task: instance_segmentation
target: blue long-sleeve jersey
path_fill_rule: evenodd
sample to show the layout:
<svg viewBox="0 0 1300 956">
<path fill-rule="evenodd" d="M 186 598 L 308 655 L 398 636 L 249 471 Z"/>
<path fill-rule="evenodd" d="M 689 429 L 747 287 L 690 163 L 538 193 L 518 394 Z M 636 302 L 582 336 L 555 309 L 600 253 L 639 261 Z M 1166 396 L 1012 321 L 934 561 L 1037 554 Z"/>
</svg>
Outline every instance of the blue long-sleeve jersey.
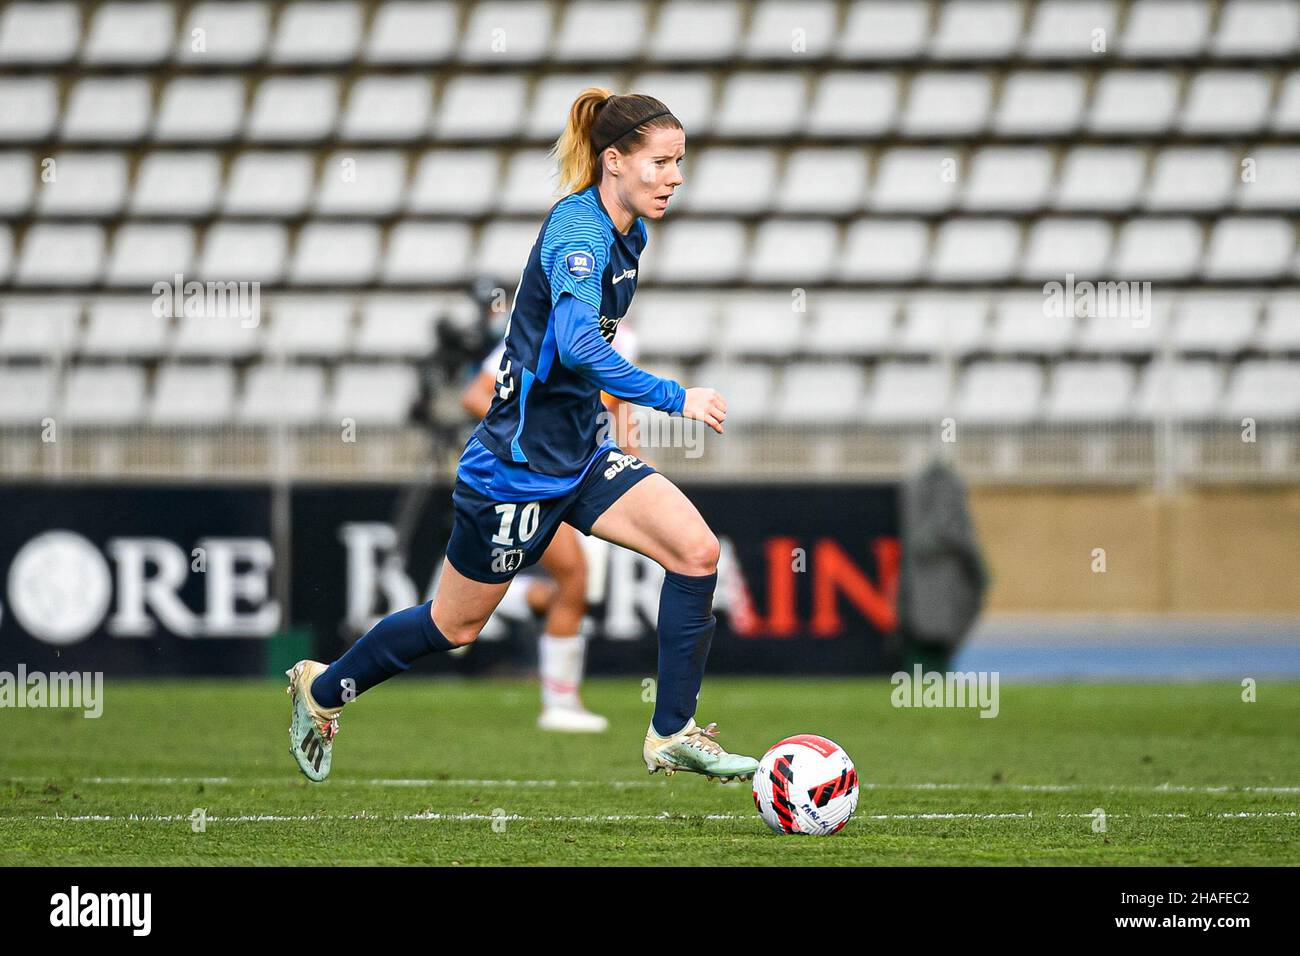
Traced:
<svg viewBox="0 0 1300 956">
<path fill-rule="evenodd" d="M 648 238 L 645 224 L 638 217 L 627 234 L 618 232 L 594 185 L 559 200 L 547 214 L 522 274 L 505 336 L 505 350 L 497 376 L 497 388 L 489 411 L 468 441 L 458 473 L 469 485 L 497 500 L 527 500 L 561 495 L 578 485 L 597 453 L 614 443 L 601 439 L 601 392 L 674 414 L 682 413 L 686 390 L 679 384 L 641 370 L 616 353 L 611 344 L 635 290 L 638 262 Z"/>
</svg>

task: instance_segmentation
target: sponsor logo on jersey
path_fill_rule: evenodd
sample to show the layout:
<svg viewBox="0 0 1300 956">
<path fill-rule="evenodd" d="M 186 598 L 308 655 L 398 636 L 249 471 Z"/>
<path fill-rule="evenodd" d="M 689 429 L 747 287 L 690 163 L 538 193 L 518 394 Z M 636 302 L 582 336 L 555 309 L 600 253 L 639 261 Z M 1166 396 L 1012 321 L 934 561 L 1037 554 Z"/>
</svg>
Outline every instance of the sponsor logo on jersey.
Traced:
<svg viewBox="0 0 1300 956">
<path fill-rule="evenodd" d="M 608 466 L 604 471 L 604 479 L 610 480 L 627 468 L 635 470 L 644 467 L 645 463 L 633 455 L 611 451 L 607 459 Z"/>
<path fill-rule="evenodd" d="M 599 319 L 599 329 L 602 336 L 606 342 L 611 344 L 616 335 L 618 326 L 620 321 L 620 317 L 609 317 L 602 315 Z"/>
<path fill-rule="evenodd" d="M 587 252 L 574 252 L 565 257 L 566 266 L 570 275 L 578 279 L 586 278 L 592 273 L 594 266 L 594 256 Z"/>
</svg>

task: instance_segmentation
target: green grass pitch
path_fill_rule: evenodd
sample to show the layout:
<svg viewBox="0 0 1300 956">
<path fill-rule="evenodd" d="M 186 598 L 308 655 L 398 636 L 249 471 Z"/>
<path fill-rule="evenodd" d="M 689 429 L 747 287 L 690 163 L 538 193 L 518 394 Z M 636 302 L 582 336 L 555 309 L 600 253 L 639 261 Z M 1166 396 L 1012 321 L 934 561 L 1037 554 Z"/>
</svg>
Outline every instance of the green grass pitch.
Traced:
<svg viewBox="0 0 1300 956">
<path fill-rule="evenodd" d="M 1259 682 L 1257 703 L 1245 703 L 1236 684 L 1094 685 L 1002 685 L 999 717 L 982 719 L 974 709 L 894 709 L 884 679 L 709 679 L 698 716 L 718 722 L 724 746 L 757 755 L 786 735 L 810 731 L 833 738 L 850 752 L 864 783 L 857 814 L 842 832 L 829 838 L 784 837 L 770 833 L 754 811 L 749 784 L 719 785 L 690 774 L 647 776 L 639 751 L 649 715 L 639 678 L 590 680 L 583 693 L 590 707 L 611 717 L 611 731 L 601 736 L 554 735 L 535 730 L 537 690 L 530 682 L 397 679 L 365 695 L 343 713 L 331 780 L 316 786 L 302 778 L 287 751 L 288 697 L 271 682 L 107 682 L 99 720 L 66 710 L 0 711 L 0 865 L 434 864 L 914 865 L 918 864 L 1209 865 L 1297 864 L 1300 846 L 1300 683 Z M 190 822 L 195 808 L 207 814 L 201 833 Z M 1105 811 L 1104 833 L 1091 814 Z"/>
</svg>

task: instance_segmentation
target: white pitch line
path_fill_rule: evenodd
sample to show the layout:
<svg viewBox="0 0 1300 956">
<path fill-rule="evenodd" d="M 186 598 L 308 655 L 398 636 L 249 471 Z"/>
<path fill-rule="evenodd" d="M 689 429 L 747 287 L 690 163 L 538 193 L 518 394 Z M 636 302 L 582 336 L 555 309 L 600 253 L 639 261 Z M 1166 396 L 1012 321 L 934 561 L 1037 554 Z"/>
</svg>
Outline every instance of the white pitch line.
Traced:
<svg viewBox="0 0 1300 956">
<path fill-rule="evenodd" d="M 1300 794 L 1300 786 L 1191 786 L 1185 785 L 1061 784 L 879 783 L 861 783 L 865 790 L 966 791 L 990 791 L 1064 793 L 1107 791 L 1119 792 L 1224 794 L 1241 793 Z M 546 788 L 570 787 L 662 788 L 668 785 L 667 781 L 615 780 L 382 778 L 357 779 L 335 779 L 330 781 L 337 786 L 422 787 L 503 787 Z M 198 785 L 270 786 L 301 782 L 296 776 L 287 773 L 278 777 L 244 778 L 223 776 L 211 777 L 89 777 L 77 779 L 78 783 L 96 785 Z M 0 774 L 0 779 L 39 783 L 56 782 L 57 778 L 34 776 L 8 777 Z"/>
<path fill-rule="evenodd" d="M 485 821 L 575 823 L 629 822 L 666 822 L 678 819 L 685 821 L 702 819 L 720 821 L 754 820 L 754 814 L 676 814 L 666 811 L 659 814 L 526 816 L 517 814 L 452 813 L 425 812 L 412 814 L 389 815 L 362 811 L 358 813 L 341 815 L 319 814 L 284 815 L 272 814 L 247 814 L 231 816 L 208 815 L 203 819 L 210 823 L 257 823 L 280 822 L 348 821 L 422 822 L 426 821 L 473 822 Z M 935 812 L 903 814 L 862 814 L 854 819 L 884 821 L 907 820 L 998 820 L 1085 819 L 1093 817 L 1091 813 L 1036 814 L 1031 811 L 999 813 Z M 56 815 L 25 817 L 0 817 L 0 823 L 47 822 L 108 822 L 193 823 L 193 816 L 188 814 L 155 815 L 145 814 L 111 815 L 102 814 Z M 1255 819 L 1300 817 L 1300 811 L 1257 811 L 1251 812 L 1193 814 L 1183 813 L 1107 814 L 1107 819 L 1169 819 L 1214 818 Z"/>
</svg>

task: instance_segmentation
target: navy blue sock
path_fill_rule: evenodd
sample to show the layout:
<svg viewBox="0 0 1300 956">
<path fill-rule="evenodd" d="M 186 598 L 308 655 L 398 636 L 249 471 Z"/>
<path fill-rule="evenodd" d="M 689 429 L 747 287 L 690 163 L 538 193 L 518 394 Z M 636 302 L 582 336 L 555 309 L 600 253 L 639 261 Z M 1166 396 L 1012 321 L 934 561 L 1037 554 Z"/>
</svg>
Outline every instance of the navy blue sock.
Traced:
<svg viewBox="0 0 1300 956">
<path fill-rule="evenodd" d="M 350 691 L 349 700 L 398 673 L 406 671 L 415 660 L 430 653 L 449 650 L 454 646 L 441 634 L 431 617 L 432 600 L 423 604 L 392 613 L 381 620 L 311 684 L 311 695 L 319 705 L 326 708 L 336 708 L 344 703 L 345 686 Z M 352 680 L 352 685 L 344 685 L 343 680 Z"/>
<path fill-rule="evenodd" d="M 658 735 L 667 736 L 680 732 L 694 716 L 716 620 L 712 612 L 713 597 L 717 581 L 717 572 L 702 576 L 691 576 L 668 571 L 665 576 L 661 592 L 658 620 L 658 681 L 652 726 Z"/>
</svg>

